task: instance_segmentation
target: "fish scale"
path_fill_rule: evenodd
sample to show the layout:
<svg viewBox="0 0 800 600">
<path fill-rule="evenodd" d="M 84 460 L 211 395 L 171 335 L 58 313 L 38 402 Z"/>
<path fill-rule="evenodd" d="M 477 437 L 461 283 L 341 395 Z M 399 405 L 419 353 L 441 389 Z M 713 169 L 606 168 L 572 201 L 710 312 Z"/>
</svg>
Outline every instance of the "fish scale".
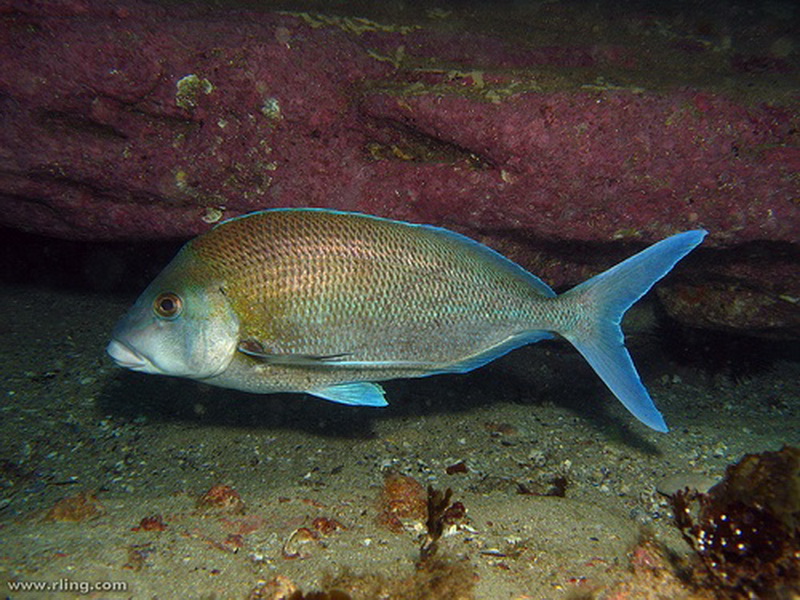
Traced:
<svg viewBox="0 0 800 600">
<path fill-rule="evenodd" d="M 304 391 L 322 398 L 351 405 L 385 406 L 384 392 L 375 382 L 394 378 L 465 372 L 479 367 L 520 346 L 560 335 L 573 344 L 617 397 L 640 421 L 662 432 L 667 427 L 640 379 L 624 344 L 620 323 L 624 312 L 700 242 L 707 233 L 701 230 L 680 233 L 658 243 L 559 296 L 534 275 L 482 244 L 445 229 L 326 209 L 271 209 L 228 220 L 188 243 L 144 292 L 115 329 L 107 351 L 119 365 L 143 372 L 187 377 L 219 386 L 259 393 Z"/>
<path fill-rule="evenodd" d="M 435 230 L 348 214 L 284 211 L 254 215 L 217 229 L 191 243 L 188 249 L 225 280 L 226 293 L 240 314 L 247 312 L 258 318 L 247 319 L 245 335 L 261 340 L 275 340 L 264 347 L 277 353 L 324 354 L 346 353 L 362 359 L 417 360 L 423 355 L 438 362 L 453 362 L 471 355 L 487 344 L 489 335 L 501 339 L 533 327 L 537 306 L 531 302 L 532 295 L 544 298 L 514 273 L 485 270 L 485 247 L 456 245 L 451 237 Z"/>
</svg>

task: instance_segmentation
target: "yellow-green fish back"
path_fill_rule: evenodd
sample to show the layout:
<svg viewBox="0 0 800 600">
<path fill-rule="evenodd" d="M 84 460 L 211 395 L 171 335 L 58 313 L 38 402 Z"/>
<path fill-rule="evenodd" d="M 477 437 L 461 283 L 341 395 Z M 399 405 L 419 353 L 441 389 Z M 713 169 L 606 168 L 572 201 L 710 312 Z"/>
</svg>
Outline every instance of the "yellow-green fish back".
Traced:
<svg viewBox="0 0 800 600">
<path fill-rule="evenodd" d="M 267 355 L 346 355 L 349 361 L 427 363 L 445 366 L 465 360 L 523 330 L 529 330 L 537 317 L 535 298 L 542 299 L 554 295 L 545 284 L 495 252 L 463 236 L 438 228 L 414 225 L 358 214 L 316 210 L 271 210 L 228 221 L 190 243 L 188 250 L 217 273 L 241 323 L 241 339 L 256 341 Z"/>
</svg>

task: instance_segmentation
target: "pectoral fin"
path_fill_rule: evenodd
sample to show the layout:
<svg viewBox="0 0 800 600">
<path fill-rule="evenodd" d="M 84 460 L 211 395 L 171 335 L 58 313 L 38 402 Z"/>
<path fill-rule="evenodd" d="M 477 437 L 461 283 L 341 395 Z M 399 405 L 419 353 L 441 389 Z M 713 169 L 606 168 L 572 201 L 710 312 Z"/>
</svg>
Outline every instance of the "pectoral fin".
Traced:
<svg viewBox="0 0 800 600">
<path fill-rule="evenodd" d="M 363 382 L 334 385 L 320 390 L 309 390 L 307 393 L 324 399 L 343 404 L 355 406 L 363 406 L 382 407 L 387 405 L 384 395 L 384 390 L 377 384 Z"/>
<path fill-rule="evenodd" d="M 238 351 L 269 364 L 300 367 L 366 369 L 398 369 L 439 371 L 444 368 L 442 364 L 430 362 L 393 360 L 381 361 L 352 359 L 353 353 L 343 353 L 328 355 L 289 354 L 278 354 L 268 352 L 259 342 L 252 340 L 242 340 L 238 346 Z"/>
<path fill-rule="evenodd" d="M 277 354 L 267 352 L 260 343 L 252 340 L 244 340 L 239 343 L 238 350 L 244 354 L 261 360 L 271 364 L 291 366 L 325 366 L 338 365 L 340 360 L 350 355 L 348 354 L 324 355 L 288 354 Z"/>
</svg>

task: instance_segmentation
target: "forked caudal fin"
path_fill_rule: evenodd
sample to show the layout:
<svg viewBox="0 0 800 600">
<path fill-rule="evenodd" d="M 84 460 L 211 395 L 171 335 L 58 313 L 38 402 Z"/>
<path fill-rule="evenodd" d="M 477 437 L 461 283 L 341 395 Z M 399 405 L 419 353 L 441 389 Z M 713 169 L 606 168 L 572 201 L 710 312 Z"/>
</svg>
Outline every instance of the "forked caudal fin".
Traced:
<svg viewBox="0 0 800 600">
<path fill-rule="evenodd" d="M 668 431 L 667 425 L 641 381 L 625 345 L 620 323 L 625 312 L 686 255 L 701 243 L 707 232 L 703 230 L 694 230 L 678 234 L 661 241 L 568 291 L 558 299 L 568 303 L 575 302 L 580 305 L 581 318 L 574 328 L 560 333 L 574 345 L 608 387 L 629 411 L 643 423 L 660 432 Z"/>
</svg>

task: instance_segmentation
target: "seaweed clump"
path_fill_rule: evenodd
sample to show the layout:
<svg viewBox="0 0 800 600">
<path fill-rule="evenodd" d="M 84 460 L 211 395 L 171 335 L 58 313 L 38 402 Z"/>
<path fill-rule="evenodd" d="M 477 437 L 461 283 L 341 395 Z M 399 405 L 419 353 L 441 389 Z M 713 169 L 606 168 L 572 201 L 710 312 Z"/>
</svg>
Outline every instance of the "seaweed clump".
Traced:
<svg viewBox="0 0 800 600">
<path fill-rule="evenodd" d="M 440 538 L 466 516 L 466 509 L 461 502 L 451 502 L 453 492 L 449 488 L 443 492 L 428 485 L 427 498 L 423 496 L 425 489 L 411 477 L 390 473 L 386 478 L 381 496 L 382 523 L 396 522 L 400 528 L 404 525 L 401 520 L 416 519 L 424 514 L 426 531 L 420 549 L 420 558 L 410 573 L 387 576 L 379 572 L 355 573 L 347 569 L 334 576 L 327 574 L 322 577 L 323 591 L 304 593 L 288 578 L 278 575 L 270 581 L 261 581 L 250 593 L 247 600 L 374 600 L 380 598 L 395 600 L 473 600 L 477 573 L 466 558 L 448 559 L 437 556 Z"/>
<path fill-rule="evenodd" d="M 800 592 L 800 449 L 786 446 L 780 451 L 745 455 L 739 463 L 728 467 L 724 479 L 706 494 L 682 490 L 671 497 L 677 527 L 696 554 L 692 567 L 693 580 L 695 584 L 724 598 L 778 600 L 793 598 Z"/>
<path fill-rule="evenodd" d="M 391 503 L 393 507 L 413 508 L 413 515 L 424 512 L 426 529 L 420 548 L 420 557 L 410 575 L 387 578 L 377 574 L 355 574 L 346 572 L 328 582 L 331 588 L 348 590 L 357 599 L 390 598 L 394 600 L 473 600 L 476 572 L 466 559 L 448 559 L 437 556 L 440 540 L 447 531 L 466 516 L 466 507 L 460 502 L 451 502 L 453 491 L 449 487 L 443 492 L 429 485 L 421 512 L 419 489 L 409 483 L 408 478 L 404 481 L 392 476 L 389 488 L 398 487 L 406 493 L 398 495 L 401 502 Z M 389 495 L 397 499 L 398 494 Z"/>
<path fill-rule="evenodd" d="M 450 500 L 452 496 L 452 491 L 450 487 L 443 493 L 429 485 L 427 489 L 427 511 L 426 528 L 427 532 L 424 538 L 420 551 L 420 561 L 424 562 L 432 557 L 438 551 L 438 542 L 444 532 L 446 521 L 445 522 L 447 511 L 450 506 Z"/>
</svg>

